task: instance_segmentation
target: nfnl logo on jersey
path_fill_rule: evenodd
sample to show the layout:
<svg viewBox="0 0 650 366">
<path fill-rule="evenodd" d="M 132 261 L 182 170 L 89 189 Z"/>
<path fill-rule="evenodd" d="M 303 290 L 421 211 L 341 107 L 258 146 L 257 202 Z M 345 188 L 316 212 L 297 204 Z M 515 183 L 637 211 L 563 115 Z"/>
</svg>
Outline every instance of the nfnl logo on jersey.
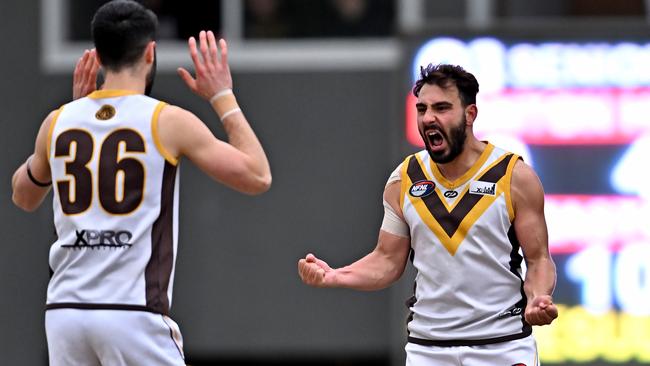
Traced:
<svg viewBox="0 0 650 366">
<path fill-rule="evenodd" d="M 414 183 L 409 190 L 409 194 L 414 197 L 425 197 L 429 195 L 434 192 L 435 188 L 435 183 L 431 181 L 427 180 L 423 180 Z"/>
<path fill-rule="evenodd" d="M 480 181 L 471 181 L 469 193 L 474 194 L 483 195 L 487 195 L 496 196 L 496 183 Z"/>
</svg>

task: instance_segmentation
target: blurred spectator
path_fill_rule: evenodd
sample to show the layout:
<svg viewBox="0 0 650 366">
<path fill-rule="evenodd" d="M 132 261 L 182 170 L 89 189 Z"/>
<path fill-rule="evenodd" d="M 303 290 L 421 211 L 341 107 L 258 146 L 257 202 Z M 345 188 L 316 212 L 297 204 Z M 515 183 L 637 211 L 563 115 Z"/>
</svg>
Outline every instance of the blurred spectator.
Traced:
<svg viewBox="0 0 650 366">
<path fill-rule="evenodd" d="M 314 6 L 317 1 L 310 1 L 311 6 L 302 13 L 295 15 L 307 19 L 308 26 L 296 30 L 293 36 L 300 37 L 369 37 L 388 36 L 392 34 L 394 19 L 394 0 L 320 0 L 318 6 Z M 302 22 L 297 24 L 306 24 Z"/>
<path fill-rule="evenodd" d="M 186 0 L 182 1 L 168 0 L 137 0 L 158 15 L 160 24 L 159 31 L 159 38 L 173 38 L 186 39 L 192 36 L 197 36 L 200 31 L 209 29 L 221 34 L 221 0 Z M 94 12 L 102 5 L 110 0 L 68 0 L 71 13 L 70 19 L 69 38 L 73 40 L 87 40 L 91 38 L 90 25 Z"/>
<path fill-rule="evenodd" d="M 245 10 L 245 38 L 280 38 L 284 37 L 297 38 L 361 37 L 391 36 L 394 20 L 394 0 L 388 0 L 281 0 L 247 0 Z"/>
<path fill-rule="evenodd" d="M 393 19 L 393 1 L 345 0 L 330 0 L 329 3 L 333 11 L 333 18 L 326 29 L 325 33 L 329 36 L 360 36 L 364 37 L 383 36 L 388 36 L 391 34 Z"/>
<path fill-rule="evenodd" d="M 254 39 L 310 38 L 353 37 L 383 37 L 395 34 L 396 5 L 398 0 L 230 0 L 228 1 L 244 1 L 243 32 L 245 38 Z M 646 0 L 613 1 L 609 0 L 548 0 L 541 2 L 522 2 L 518 0 L 496 0 L 497 17 L 535 16 L 574 17 L 612 16 L 641 17 L 646 16 Z M 211 29 L 221 34 L 221 0 L 136 0 L 153 10 L 158 15 L 160 23 L 160 38 L 171 38 L 186 39 L 204 29 Z M 90 40 L 90 21 L 95 9 L 110 0 L 67 0 L 69 10 L 69 40 Z M 434 2 L 427 2 L 427 16 L 443 14 L 447 17 L 463 18 L 465 10 L 465 2 L 452 0 L 438 0 Z"/>
<path fill-rule="evenodd" d="M 382 37 L 392 35 L 395 16 L 395 0 L 244 0 L 244 37 L 251 39 L 314 38 L 347 37 Z M 160 22 L 159 39 L 175 38 L 184 40 L 191 36 L 196 36 L 200 30 L 210 29 L 221 35 L 221 0 L 137 0 L 157 14 Z M 90 40 L 90 22 L 95 9 L 110 0 L 68 0 L 71 10 L 69 34 L 72 40 Z"/>
<path fill-rule="evenodd" d="M 244 38 L 284 38 L 290 35 L 290 27 L 287 18 L 287 3 L 276 0 L 246 0 L 245 7 Z"/>
</svg>

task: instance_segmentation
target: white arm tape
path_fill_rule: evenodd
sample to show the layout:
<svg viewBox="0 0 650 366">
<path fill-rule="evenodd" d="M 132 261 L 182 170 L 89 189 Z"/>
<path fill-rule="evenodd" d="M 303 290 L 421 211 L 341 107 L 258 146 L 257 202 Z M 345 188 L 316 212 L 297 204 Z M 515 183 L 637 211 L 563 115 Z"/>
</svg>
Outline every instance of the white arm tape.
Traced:
<svg viewBox="0 0 650 366">
<path fill-rule="evenodd" d="M 410 231 L 407 223 L 401 218 L 397 214 L 391 205 L 385 200 L 383 200 L 384 211 L 384 215 L 381 227 L 381 230 L 383 230 L 394 235 L 405 238 L 410 238 Z"/>
<path fill-rule="evenodd" d="M 401 179 L 400 173 L 402 164 L 401 166 L 401 163 L 391 174 L 389 177 L 385 186 L 387 186 L 397 181 L 400 181 Z"/>
</svg>

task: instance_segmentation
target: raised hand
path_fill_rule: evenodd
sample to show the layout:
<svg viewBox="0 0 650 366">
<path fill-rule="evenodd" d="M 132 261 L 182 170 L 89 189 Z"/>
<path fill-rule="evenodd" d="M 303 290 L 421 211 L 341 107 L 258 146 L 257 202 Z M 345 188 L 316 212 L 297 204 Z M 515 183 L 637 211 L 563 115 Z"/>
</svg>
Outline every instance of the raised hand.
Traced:
<svg viewBox="0 0 650 366">
<path fill-rule="evenodd" d="M 532 325 L 546 325 L 551 323 L 558 315 L 558 309 L 552 301 L 551 295 L 543 295 L 541 296 L 536 296 L 533 300 L 529 301 L 525 311 L 525 318 L 528 323 Z"/>
<path fill-rule="evenodd" d="M 228 49 L 225 39 L 219 39 L 218 46 L 213 31 L 201 31 L 199 35 L 199 45 L 198 50 L 196 41 L 194 37 L 190 37 L 188 41 L 190 55 L 195 68 L 196 78 L 193 78 L 189 72 L 181 67 L 177 69 L 179 75 L 191 90 L 196 94 L 207 100 L 209 100 L 219 92 L 225 89 L 232 89 L 232 79 L 228 63 Z"/>
<path fill-rule="evenodd" d="M 83 55 L 79 59 L 76 64 L 73 76 L 73 100 L 75 100 L 86 96 L 96 90 L 97 76 L 100 66 L 95 49 L 90 50 L 85 50 Z"/>
<path fill-rule="evenodd" d="M 316 287 L 330 287 L 334 285 L 334 270 L 325 262 L 317 258 L 312 254 L 308 254 L 304 259 L 300 259 L 298 263 L 298 269 L 299 275 L 304 283 Z"/>
</svg>

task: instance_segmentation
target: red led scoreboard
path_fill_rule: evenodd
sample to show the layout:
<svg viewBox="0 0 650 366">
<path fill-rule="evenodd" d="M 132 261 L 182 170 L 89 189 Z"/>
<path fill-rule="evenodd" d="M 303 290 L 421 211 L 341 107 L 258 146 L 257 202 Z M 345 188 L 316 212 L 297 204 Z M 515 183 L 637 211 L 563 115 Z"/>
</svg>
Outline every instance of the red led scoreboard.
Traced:
<svg viewBox="0 0 650 366">
<path fill-rule="evenodd" d="M 411 82 L 418 77 L 421 66 L 431 63 L 450 63 L 460 65 L 476 75 L 480 85 L 477 103 L 479 112 L 474 127 L 477 136 L 521 155 L 539 174 L 546 192 L 546 214 L 550 249 L 557 266 L 558 281 L 554 297 L 560 308 L 560 318 L 552 325 L 535 329 L 543 364 L 617 365 L 624 364 L 650 364 L 650 42 L 603 41 L 575 42 L 506 41 L 495 37 L 461 38 L 440 37 L 426 41 L 416 51 L 411 64 Z M 415 98 L 409 94 L 406 103 L 406 139 L 413 146 L 423 147 L 416 125 Z"/>
</svg>

